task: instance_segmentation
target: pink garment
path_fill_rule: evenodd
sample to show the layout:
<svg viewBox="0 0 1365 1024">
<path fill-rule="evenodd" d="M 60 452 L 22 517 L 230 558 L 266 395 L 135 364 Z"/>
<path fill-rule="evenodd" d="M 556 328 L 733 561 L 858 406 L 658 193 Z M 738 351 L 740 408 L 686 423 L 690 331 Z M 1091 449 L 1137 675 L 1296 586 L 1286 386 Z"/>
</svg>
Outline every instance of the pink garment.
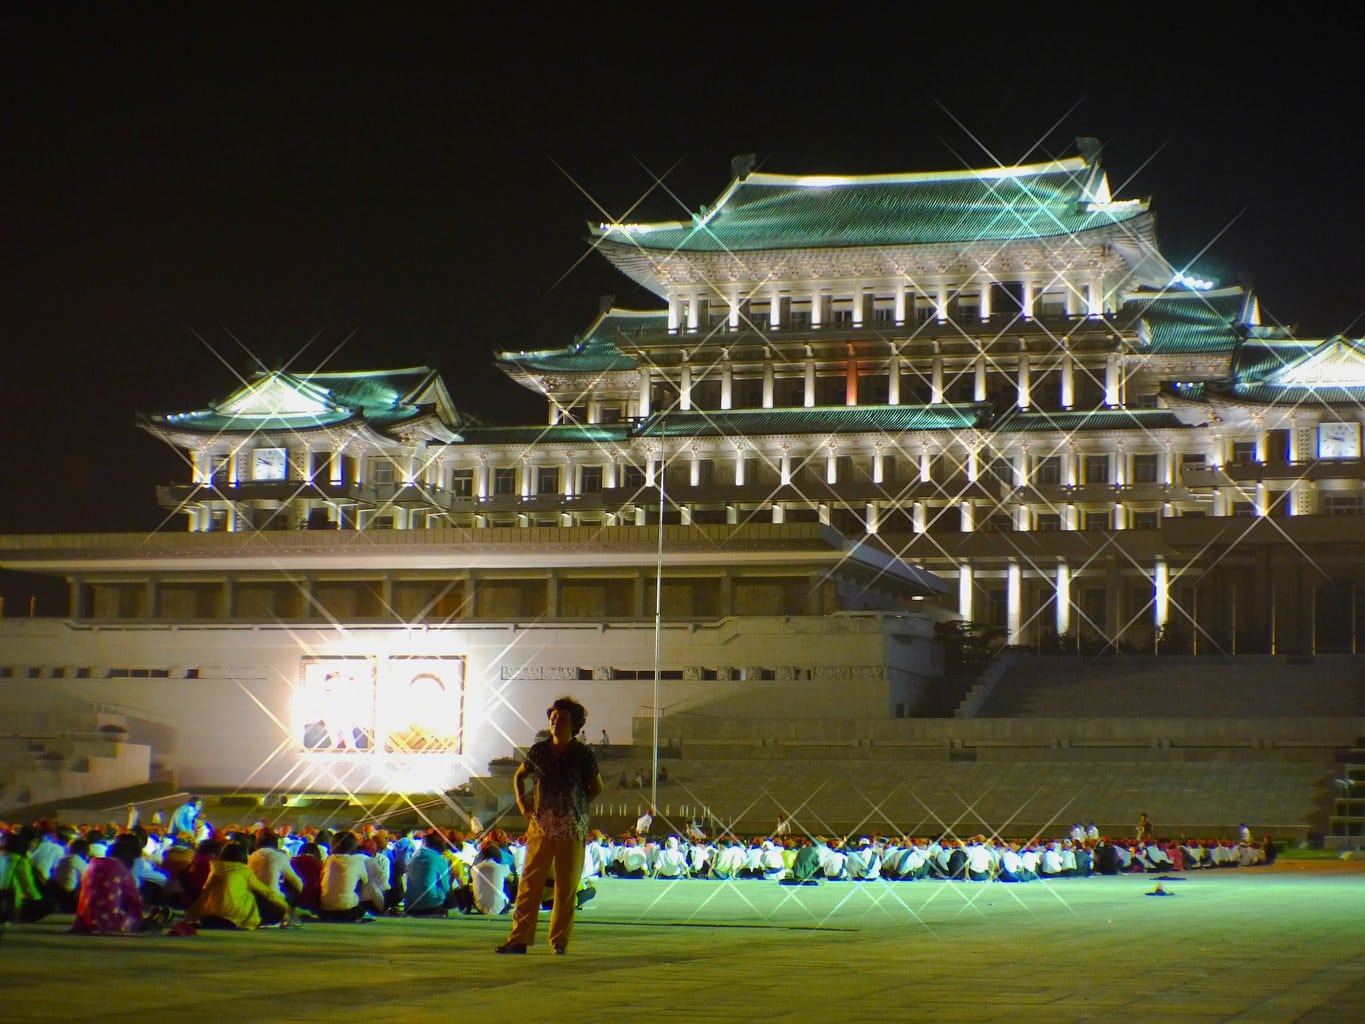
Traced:
<svg viewBox="0 0 1365 1024">
<path fill-rule="evenodd" d="M 117 934 L 138 932 L 142 924 L 142 904 L 136 882 L 131 872 L 122 862 L 110 857 L 92 858 L 82 878 L 79 901 L 72 931 L 91 934 Z"/>
</svg>

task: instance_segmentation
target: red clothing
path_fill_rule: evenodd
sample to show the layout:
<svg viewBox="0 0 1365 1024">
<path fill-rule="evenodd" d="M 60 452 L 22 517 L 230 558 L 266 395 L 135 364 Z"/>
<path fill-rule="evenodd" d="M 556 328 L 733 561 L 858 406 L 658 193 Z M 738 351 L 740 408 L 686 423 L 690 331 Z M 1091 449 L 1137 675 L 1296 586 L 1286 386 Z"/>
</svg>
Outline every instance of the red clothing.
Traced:
<svg viewBox="0 0 1365 1024">
<path fill-rule="evenodd" d="M 142 904 L 137 885 L 132 873 L 122 862 L 110 857 L 92 859 L 82 878 L 75 922 L 72 928 L 74 932 L 105 935 L 138 932 L 142 924 Z"/>
<path fill-rule="evenodd" d="M 319 858 L 308 856 L 295 856 L 290 862 L 294 871 L 304 883 L 296 905 L 301 909 L 317 911 L 320 906 L 323 862 Z"/>
</svg>

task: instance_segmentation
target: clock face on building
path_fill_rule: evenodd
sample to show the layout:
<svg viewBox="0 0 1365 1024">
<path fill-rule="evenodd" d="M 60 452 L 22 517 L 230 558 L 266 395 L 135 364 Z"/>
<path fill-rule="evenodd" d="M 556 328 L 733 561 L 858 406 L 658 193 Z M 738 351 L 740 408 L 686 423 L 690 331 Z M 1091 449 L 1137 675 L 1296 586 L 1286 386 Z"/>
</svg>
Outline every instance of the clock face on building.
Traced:
<svg viewBox="0 0 1365 1024">
<path fill-rule="evenodd" d="M 285 449 L 275 448 L 254 450 L 252 454 L 252 480 L 284 480 L 286 476 L 287 455 Z"/>
<path fill-rule="evenodd" d="M 1359 458 L 1361 454 L 1361 428 L 1359 423 L 1339 423 L 1320 423 L 1319 428 L 1319 458 Z"/>
</svg>

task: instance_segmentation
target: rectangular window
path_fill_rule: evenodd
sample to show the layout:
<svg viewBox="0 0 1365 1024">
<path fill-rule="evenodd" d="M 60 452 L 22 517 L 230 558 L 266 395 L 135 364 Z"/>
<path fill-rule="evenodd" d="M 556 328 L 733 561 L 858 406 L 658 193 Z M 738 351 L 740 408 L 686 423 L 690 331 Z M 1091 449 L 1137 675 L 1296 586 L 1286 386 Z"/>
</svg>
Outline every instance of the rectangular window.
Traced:
<svg viewBox="0 0 1365 1024">
<path fill-rule="evenodd" d="M 621 487 L 627 490 L 635 491 L 645 486 L 645 474 L 641 468 L 632 464 L 626 464 L 621 471 Z"/>
<path fill-rule="evenodd" d="M 1252 441 L 1240 442 L 1233 442 L 1232 451 L 1232 465 L 1250 465 L 1256 463 L 1256 443 Z"/>
<path fill-rule="evenodd" d="M 555 494 L 559 493 L 560 472 L 558 467 L 539 467 L 536 476 L 537 485 L 536 492 L 540 494 Z"/>
<path fill-rule="evenodd" d="M 580 494 L 594 494 L 601 493 L 603 489 L 603 466 L 597 465 L 595 466 L 583 466 L 580 471 Z"/>
<path fill-rule="evenodd" d="M 614 424 L 620 422 L 622 418 L 621 408 L 618 406 L 604 406 L 599 409 L 598 418 L 598 422 L 602 424 Z"/>
<path fill-rule="evenodd" d="M 1158 483 L 1158 455 L 1154 453 L 1134 454 L 1133 461 L 1133 483 Z"/>
<path fill-rule="evenodd" d="M 1323 514 L 1331 516 L 1360 515 L 1365 501 L 1360 494 L 1344 493 L 1325 493 L 1323 497 Z"/>
<path fill-rule="evenodd" d="M 1034 470 L 1034 485 L 1056 485 L 1060 483 L 1060 460 L 1057 455 L 1036 459 Z"/>
<path fill-rule="evenodd" d="M 1082 525 L 1084 530 L 1106 530 L 1111 528 L 1112 522 L 1112 513 L 1103 511 L 1087 511 L 1082 513 Z"/>
<path fill-rule="evenodd" d="M 1248 501 L 1233 501 L 1231 509 L 1231 515 L 1251 517 L 1255 515 L 1255 507 L 1254 502 Z"/>
<path fill-rule="evenodd" d="M 516 493 L 516 467 L 496 467 L 493 472 L 493 494 L 497 496 L 512 495 Z"/>
<path fill-rule="evenodd" d="M 395 481 L 394 463 L 388 458 L 382 457 L 371 460 L 369 467 L 369 483 L 374 484 L 391 484 Z"/>
<path fill-rule="evenodd" d="M 1109 455 L 1086 455 L 1083 460 L 1084 480 L 1085 484 L 1109 484 Z"/>
<path fill-rule="evenodd" d="M 473 496 L 474 474 L 473 469 L 458 469 L 451 472 L 451 492 L 454 497 L 467 498 Z"/>
<path fill-rule="evenodd" d="M 1040 532 L 1059 532 L 1061 529 L 1061 516 L 1057 513 L 1040 513 L 1037 517 L 1037 530 Z"/>
<path fill-rule="evenodd" d="M 1137 511 L 1132 512 L 1131 524 L 1133 529 L 1142 530 L 1158 529 L 1160 525 L 1160 512 L 1155 510 Z"/>
</svg>

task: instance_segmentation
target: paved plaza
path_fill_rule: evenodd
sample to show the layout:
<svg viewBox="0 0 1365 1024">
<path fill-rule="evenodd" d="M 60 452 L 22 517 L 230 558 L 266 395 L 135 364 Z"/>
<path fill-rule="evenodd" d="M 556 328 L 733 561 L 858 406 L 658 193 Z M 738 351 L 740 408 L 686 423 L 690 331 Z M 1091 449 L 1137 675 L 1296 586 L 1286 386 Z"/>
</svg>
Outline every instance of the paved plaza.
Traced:
<svg viewBox="0 0 1365 1024">
<path fill-rule="evenodd" d="M 310 925 L 298 930 L 121 939 L 70 936 L 67 918 L 9 929 L 0 945 L 0 1011 L 6 1021 L 312 1020 L 612 1021 L 685 1017 L 708 1021 L 1095 1021 L 1137 1017 L 1145 1020 L 1358 1022 L 1365 1019 L 1365 861 L 1282 861 L 1272 868 L 1195 872 L 1168 884 L 1172 897 L 1145 896 L 1157 883 L 1151 876 L 1081 879 L 1021 885 L 925 882 L 826 883 L 815 887 L 783 887 L 771 882 L 603 881 L 598 900 L 581 913 L 569 956 L 555 958 L 544 944 L 519 957 L 491 953 L 507 932 L 508 919 L 380 920 L 361 925 Z"/>
</svg>

